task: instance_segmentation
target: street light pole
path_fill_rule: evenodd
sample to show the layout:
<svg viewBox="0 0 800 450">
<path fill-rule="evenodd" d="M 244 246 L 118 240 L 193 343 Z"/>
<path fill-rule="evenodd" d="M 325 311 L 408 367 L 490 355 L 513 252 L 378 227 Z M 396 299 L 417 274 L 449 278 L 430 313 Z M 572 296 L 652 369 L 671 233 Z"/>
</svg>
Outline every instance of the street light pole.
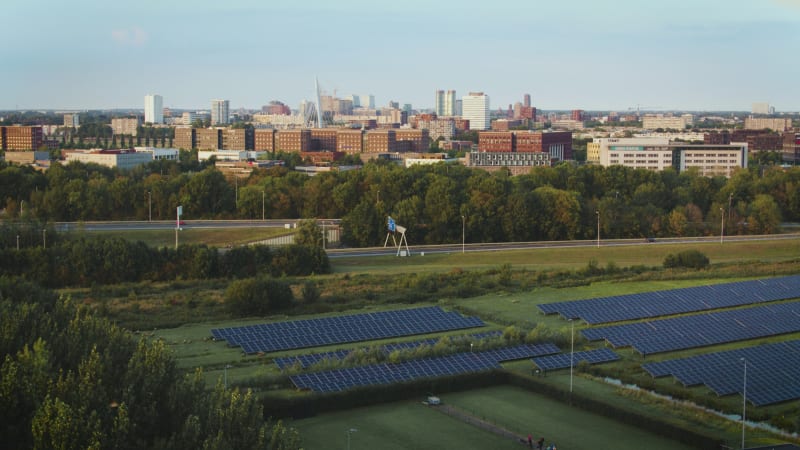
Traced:
<svg viewBox="0 0 800 450">
<path fill-rule="evenodd" d="M 465 215 L 461 215 L 462 221 L 462 254 L 466 253 L 465 252 Z"/>
<path fill-rule="evenodd" d="M 601 247 L 600 246 L 600 215 L 599 210 L 596 210 L 597 222 L 597 248 Z"/>
<path fill-rule="evenodd" d="M 722 244 L 724 240 L 724 223 L 725 213 L 724 208 L 720 207 L 721 217 L 721 222 L 720 239 L 720 243 Z"/>
<path fill-rule="evenodd" d="M 228 368 L 232 368 L 232 366 L 228 364 L 227 363 L 224 367 L 224 387 L 227 391 L 227 370 Z"/>
<path fill-rule="evenodd" d="M 347 432 L 347 450 L 350 450 L 351 446 L 351 434 L 358 431 L 356 428 L 350 428 Z"/>
<path fill-rule="evenodd" d="M 16 248 L 18 252 L 20 248 L 19 239 L 20 237 L 18 233 L 16 236 Z"/>
<path fill-rule="evenodd" d="M 266 220 L 265 219 L 265 191 L 262 191 L 262 221 Z"/>
<path fill-rule="evenodd" d="M 740 358 L 743 363 L 743 395 L 742 418 L 742 428 L 741 445 L 741 449 L 744 450 L 745 448 L 745 433 L 746 413 L 747 391 L 747 362 L 745 358 Z"/>
<path fill-rule="evenodd" d="M 151 191 L 148 191 L 148 202 L 149 222 L 152 222 L 152 198 Z"/>
<path fill-rule="evenodd" d="M 729 193 L 729 199 L 728 218 L 728 223 L 730 223 L 731 219 L 732 200 L 732 193 Z"/>
<path fill-rule="evenodd" d="M 43 249 L 46 249 L 46 228 L 45 228 L 42 230 L 43 234 Z"/>
</svg>

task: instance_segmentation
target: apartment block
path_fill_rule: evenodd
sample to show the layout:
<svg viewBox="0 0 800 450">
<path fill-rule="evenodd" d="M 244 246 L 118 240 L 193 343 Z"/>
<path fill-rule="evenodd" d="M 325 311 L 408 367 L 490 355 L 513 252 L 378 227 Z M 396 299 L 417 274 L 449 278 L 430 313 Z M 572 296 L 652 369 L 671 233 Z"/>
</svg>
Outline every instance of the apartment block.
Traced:
<svg viewBox="0 0 800 450">
<path fill-rule="evenodd" d="M 112 130 L 114 134 L 120 135 L 124 135 L 137 136 L 138 128 L 141 124 L 141 119 L 138 117 L 131 118 L 112 118 L 111 125 Z"/>
<path fill-rule="evenodd" d="M 275 130 L 271 129 L 254 129 L 254 150 L 259 151 L 264 151 L 273 152 L 275 149 Z"/>
<path fill-rule="evenodd" d="M 796 164 L 800 163 L 800 133 L 788 132 L 783 134 L 783 147 L 782 158 L 784 162 L 789 163 Z"/>
<path fill-rule="evenodd" d="M 357 154 L 362 152 L 364 144 L 364 139 L 365 131 L 358 129 L 341 129 L 337 131 L 336 146 L 336 151 L 348 154 Z"/>
<path fill-rule="evenodd" d="M 179 149 L 190 150 L 195 148 L 196 144 L 196 131 L 194 128 L 186 127 L 176 127 L 174 133 L 173 145 Z"/>
<path fill-rule="evenodd" d="M 516 151 L 515 141 L 516 141 L 514 132 L 504 131 L 494 131 L 492 132 L 483 132 L 479 133 L 479 140 L 478 147 L 480 152 L 503 152 L 508 153 Z"/>
<path fill-rule="evenodd" d="M 79 114 L 75 113 L 71 114 L 63 114 L 63 126 L 67 128 L 78 128 L 80 125 Z"/>
<path fill-rule="evenodd" d="M 491 128 L 494 131 L 507 131 L 512 130 L 523 125 L 523 121 L 521 120 L 500 119 L 492 121 Z"/>
<path fill-rule="evenodd" d="M 694 121 L 694 117 L 690 114 L 685 114 L 680 116 L 647 115 L 642 118 L 642 128 L 651 130 L 660 129 L 673 129 L 682 130 L 689 126 L 693 125 Z"/>
<path fill-rule="evenodd" d="M 227 150 L 254 150 L 255 145 L 254 144 L 255 139 L 254 130 L 250 128 L 238 128 L 236 129 L 223 129 L 221 135 L 222 141 L 222 145 L 220 148 Z"/>
<path fill-rule="evenodd" d="M 730 135 L 730 143 L 748 143 L 748 152 L 777 151 L 782 151 L 783 143 L 783 134 L 772 132 L 766 129 L 760 130 L 734 130 Z"/>
<path fill-rule="evenodd" d="M 779 132 L 783 132 L 792 129 L 792 120 L 788 118 L 758 118 L 751 116 L 745 119 L 744 129 L 751 130 L 770 129 Z"/>
<path fill-rule="evenodd" d="M 223 129 L 219 128 L 208 128 L 204 129 L 195 129 L 196 139 L 196 143 L 195 148 L 202 150 L 215 150 L 222 149 L 222 133 Z"/>
<path fill-rule="evenodd" d="M 276 132 L 275 142 L 276 146 L 276 150 L 287 152 L 304 152 L 311 151 L 311 131 L 308 129 L 290 129 L 288 130 L 280 130 Z"/>
<path fill-rule="evenodd" d="M 395 131 L 395 138 L 397 142 L 408 142 L 408 151 L 415 152 L 426 152 L 430 147 L 430 139 L 428 130 L 414 129 L 399 129 Z"/>
<path fill-rule="evenodd" d="M 311 144 L 311 151 L 337 151 L 337 129 L 331 128 L 315 128 L 310 130 Z"/>
<path fill-rule="evenodd" d="M 365 153 L 392 153 L 397 152 L 397 146 L 395 130 L 372 130 L 366 133 L 365 144 L 364 149 Z"/>
<path fill-rule="evenodd" d="M 44 145 L 43 128 L 40 126 L 10 126 L 6 127 L 0 127 L 0 147 L 6 151 L 35 151 Z"/>
</svg>

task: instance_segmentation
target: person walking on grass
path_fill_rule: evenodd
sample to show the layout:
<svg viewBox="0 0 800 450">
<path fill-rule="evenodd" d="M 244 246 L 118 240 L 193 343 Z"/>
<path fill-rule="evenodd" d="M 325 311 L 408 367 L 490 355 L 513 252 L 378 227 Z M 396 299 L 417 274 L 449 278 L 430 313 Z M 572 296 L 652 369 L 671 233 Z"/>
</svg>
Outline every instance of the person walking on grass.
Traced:
<svg viewBox="0 0 800 450">
<path fill-rule="evenodd" d="M 540 438 L 537 442 L 537 450 L 543 450 L 544 448 L 544 439 L 545 438 L 541 437 Z"/>
<path fill-rule="evenodd" d="M 532 435 L 530 432 L 527 437 L 528 444 L 529 448 L 533 449 L 533 444 Z"/>
</svg>

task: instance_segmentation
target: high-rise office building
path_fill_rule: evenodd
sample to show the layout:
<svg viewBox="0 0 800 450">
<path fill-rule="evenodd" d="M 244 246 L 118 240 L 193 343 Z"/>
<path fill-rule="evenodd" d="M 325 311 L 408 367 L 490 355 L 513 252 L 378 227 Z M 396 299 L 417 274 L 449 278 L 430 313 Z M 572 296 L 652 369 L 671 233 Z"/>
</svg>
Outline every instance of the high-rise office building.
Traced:
<svg viewBox="0 0 800 450">
<path fill-rule="evenodd" d="M 224 100 L 216 99 L 211 101 L 211 125 L 223 125 L 229 123 L 229 100 Z"/>
<path fill-rule="evenodd" d="M 162 96 L 155 94 L 149 94 L 144 97 L 144 109 L 145 121 L 146 123 L 159 124 L 163 123 L 163 100 Z"/>
<path fill-rule="evenodd" d="M 456 106 L 456 95 L 455 90 L 436 90 L 435 109 L 437 116 L 442 117 L 448 117 L 457 115 Z"/>
<path fill-rule="evenodd" d="M 532 106 L 531 105 L 531 98 L 530 94 L 526 94 L 524 95 L 523 106 L 528 107 Z"/>
<path fill-rule="evenodd" d="M 488 130 L 490 127 L 490 102 L 489 97 L 482 92 L 471 92 L 462 98 L 462 118 L 469 120 L 471 130 Z"/>
</svg>

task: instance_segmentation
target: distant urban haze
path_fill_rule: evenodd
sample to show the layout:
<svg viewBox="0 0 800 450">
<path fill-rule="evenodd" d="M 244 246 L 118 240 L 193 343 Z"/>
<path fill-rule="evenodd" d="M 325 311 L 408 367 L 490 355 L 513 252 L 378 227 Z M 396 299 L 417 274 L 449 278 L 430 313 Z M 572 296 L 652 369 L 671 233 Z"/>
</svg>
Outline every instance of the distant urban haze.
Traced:
<svg viewBox="0 0 800 450">
<path fill-rule="evenodd" d="M 229 99 L 231 109 L 257 108 L 275 98 L 296 108 L 303 99 L 312 99 L 315 75 L 329 95 L 374 94 L 378 105 L 386 105 L 390 100 L 420 108 L 433 108 L 436 89 L 454 89 L 459 97 L 480 90 L 491 97 L 491 109 L 506 108 L 530 92 L 533 105 L 541 109 L 625 110 L 629 109 L 722 110 L 749 111 L 753 102 L 767 102 L 779 112 L 800 110 L 800 89 L 796 88 L 800 67 L 800 0 L 686 0 L 664 1 L 616 0 L 562 0 L 557 2 L 504 0 L 485 2 L 411 0 L 392 2 L 358 0 L 285 2 L 254 0 L 215 2 L 172 0 L 101 0 L 6 0 L 3 4 L 2 57 L 0 109 L 80 109 L 143 108 L 143 96 L 154 92 L 163 96 L 163 107 L 208 110 L 212 99 Z"/>
</svg>

